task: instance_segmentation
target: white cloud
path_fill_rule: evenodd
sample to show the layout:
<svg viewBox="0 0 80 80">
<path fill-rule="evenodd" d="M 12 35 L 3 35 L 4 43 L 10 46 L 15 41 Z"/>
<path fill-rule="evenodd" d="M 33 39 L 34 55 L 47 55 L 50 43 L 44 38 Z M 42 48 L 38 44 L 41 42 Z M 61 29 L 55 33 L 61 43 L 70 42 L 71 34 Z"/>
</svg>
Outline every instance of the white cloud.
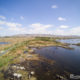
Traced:
<svg viewBox="0 0 80 80">
<path fill-rule="evenodd" d="M 66 18 L 60 17 L 58 17 L 58 20 L 61 21 L 66 21 Z"/>
<path fill-rule="evenodd" d="M 4 25 L 5 23 L 5 21 L 1 21 L 0 19 L 0 25 Z"/>
<path fill-rule="evenodd" d="M 33 23 L 35 24 L 31 24 L 31 27 L 39 29 L 45 29 L 53 26 L 49 24 L 47 25 L 42 24 L 38 23 Z"/>
<path fill-rule="evenodd" d="M 55 9 L 59 7 L 56 5 L 53 5 L 50 7 Z"/>
<path fill-rule="evenodd" d="M 61 29 L 57 29 L 53 31 L 53 34 L 56 35 L 66 35 L 65 31 Z"/>
<path fill-rule="evenodd" d="M 6 17 L 4 16 L 0 16 L 0 19 L 4 19 L 5 21 Z"/>
<path fill-rule="evenodd" d="M 27 32 L 26 28 L 22 27 L 18 26 L 20 27 L 15 27 L 17 26 L 8 28 L 8 30 L 12 31 L 13 33 L 13 31 L 17 33 L 21 33 L 19 34 L 23 33 L 26 33 Z"/>
<path fill-rule="evenodd" d="M 4 28 L 0 26 L 0 30 L 2 30 Z"/>
<path fill-rule="evenodd" d="M 23 20 L 24 20 L 24 16 L 20 16 L 20 19 Z"/>
<path fill-rule="evenodd" d="M 65 25 L 61 25 L 60 28 L 68 28 L 70 26 Z"/>
<path fill-rule="evenodd" d="M 0 19 L 0 25 L 4 25 L 9 27 L 13 27 L 22 26 L 22 24 L 12 22 L 2 21 Z"/>
<path fill-rule="evenodd" d="M 68 33 L 68 34 L 75 35 L 80 35 L 80 26 L 78 27 L 71 28 L 69 32 Z"/>
<path fill-rule="evenodd" d="M 10 27 L 13 27 L 22 26 L 22 24 L 9 22 L 7 22 L 4 24 Z"/>
<path fill-rule="evenodd" d="M 31 33 L 40 34 L 46 34 L 50 32 L 47 30 L 47 29 L 53 26 L 49 24 L 47 25 L 42 24 L 38 23 L 34 23 L 36 24 L 32 24 L 31 23 L 30 28 L 29 32 Z"/>
<path fill-rule="evenodd" d="M 80 26 L 78 27 L 70 28 L 66 30 L 67 29 L 62 30 L 64 29 L 57 29 L 53 30 L 53 34 L 58 35 L 79 35 L 80 37 Z"/>
<path fill-rule="evenodd" d="M 17 33 L 26 33 L 26 28 L 21 26 L 23 25 L 22 24 L 10 22 L 4 21 L 0 21 L 0 25 L 9 27 L 6 29 L 9 31 L 11 31 Z M 5 29 L 4 26 L 3 28 Z"/>
<path fill-rule="evenodd" d="M 69 27 L 65 25 L 62 25 L 58 27 L 48 24 L 44 25 L 46 24 L 35 23 L 28 26 L 28 28 L 23 26 L 22 24 L 13 22 L 4 21 L 0 20 L 0 34 L 3 35 L 1 34 L 5 35 L 3 34 L 7 35 L 10 34 L 8 35 L 14 34 L 12 35 L 19 34 L 28 34 L 26 33 L 35 34 L 49 34 L 62 35 L 80 35 L 80 26 L 78 27 Z M 66 28 L 68 29 L 63 29 Z M 7 30 L 6 28 L 7 26 Z"/>
</svg>

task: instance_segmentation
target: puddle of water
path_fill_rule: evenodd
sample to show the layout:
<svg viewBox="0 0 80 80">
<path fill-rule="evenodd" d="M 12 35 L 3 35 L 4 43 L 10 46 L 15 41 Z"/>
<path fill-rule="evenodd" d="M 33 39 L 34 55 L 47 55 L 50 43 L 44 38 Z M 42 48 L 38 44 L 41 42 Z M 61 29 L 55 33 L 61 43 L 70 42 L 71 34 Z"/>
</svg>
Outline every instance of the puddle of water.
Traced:
<svg viewBox="0 0 80 80">
<path fill-rule="evenodd" d="M 9 42 L 0 42 L 0 44 L 9 44 Z"/>
</svg>

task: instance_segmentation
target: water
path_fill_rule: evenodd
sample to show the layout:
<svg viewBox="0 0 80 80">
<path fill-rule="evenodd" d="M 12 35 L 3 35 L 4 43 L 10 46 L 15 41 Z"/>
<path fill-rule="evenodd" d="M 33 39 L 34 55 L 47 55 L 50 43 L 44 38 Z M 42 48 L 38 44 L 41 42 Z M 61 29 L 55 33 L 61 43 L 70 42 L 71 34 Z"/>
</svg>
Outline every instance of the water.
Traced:
<svg viewBox="0 0 80 80">
<path fill-rule="evenodd" d="M 80 39 L 63 39 L 59 40 L 56 40 L 61 42 L 64 43 L 75 44 L 80 43 Z"/>
<path fill-rule="evenodd" d="M 3 51 L 0 51 L 0 56 L 1 56 L 9 51 L 7 50 Z M 9 44 L 9 42 L 0 42 L 0 45 Z"/>
<path fill-rule="evenodd" d="M 45 47 L 35 50 L 35 52 L 47 58 L 48 59 L 54 60 L 55 61 L 57 66 L 59 70 L 62 69 L 64 70 L 62 70 L 63 72 L 66 71 L 72 74 L 79 75 L 80 75 L 80 47 L 79 46 L 71 45 L 71 47 L 75 48 L 72 50 L 59 47 Z M 62 41 L 66 43 L 73 43 L 71 44 L 78 43 L 80 40 L 78 39 L 76 39 L 72 40 L 74 39 L 70 39 L 68 40 L 60 40 L 62 43 Z"/>
<path fill-rule="evenodd" d="M 2 44 L 9 44 L 9 42 L 0 42 L 0 46 Z"/>
</svg>

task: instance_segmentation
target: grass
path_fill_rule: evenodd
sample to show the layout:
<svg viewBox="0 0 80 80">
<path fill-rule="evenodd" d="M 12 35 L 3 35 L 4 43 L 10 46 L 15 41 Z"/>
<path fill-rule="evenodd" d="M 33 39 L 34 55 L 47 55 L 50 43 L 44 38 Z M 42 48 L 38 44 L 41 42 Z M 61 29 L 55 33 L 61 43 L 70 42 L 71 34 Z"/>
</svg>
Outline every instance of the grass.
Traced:
<svg viewBox="0 0 80 80">
<path fill-rule="evenodd" d="M 32 50 L 26 47 L 32 46 L 33 47 L 37 47 L 52 46 L 58 46 L 66 48 L 69 48 L 67 44 L 56 41 L 56 38 L 44 37 L 37 37 L 35 38 L 28 38 L 30 39 L 24 38 L 4 38 L 0 39 L 0 41 L 11 42 L 11 44 L 2 45 L 0 48 L 0 50 L 5 50 L 3 51 L 10 49 L 7 53 L 2 56 L 0 56 L 0 70 L 7 68 L 8 68 L 9 63 L 10 64 L 12 64 L 16 63 L 16 64 L 20 62 L 20 58 L 22 58 L 26 60 L 28 59 L 29 60 L 42 60 L 40 57 L 39 59 L 37 55 L 33 55 L 31 59 L 30 59 L 26 57 L 28 55 L 22 53 L 27 50 L 28 52 L 29 55 L 32 51 Z M 1 78 L 2 74 L 0 72 L 0 78 L 3 80 L 5 80 Z M 27 80 L 26 78 L 25 80 Z"/>
<path fill-rule="evenodd" d="M 44 37 L 36 37 L 36 38 L 32 40 L 27 44 L 30 46 L 35 47 L 33 46 L 38 47 L 53 46 L 59 46 L 64 48 L 71 49 L 68 45 L 69 44 L 63 43 L 56 41 L 56 38 Z"/>
<path fill-rule="evenodd" d="M 32 46 L 32 47 L 44 47 L 44 46 L 60 46 L 60 47 L 69 48 L 68 45 L 60 42 L 57 42 L 56 39 L 53 38 L 50 38 L 50 37 L 36 37 L 36 38 L 31 38 L 31 39 L 23 38 L 23 39 L 22 38 L 10 38 L 9 39 L 7 38 L 7 39 L 5 38 L 1 39 L 6 42 L 6 41 L 10 41 L 11 40 L 12 43 L 14 43 L 14 45 L 13 44 L 10 44 L 11 45 L 5 48 L 3 50 L 6 50 L 10 48 L 10 50 L 5 54 L 3 56 L 0 56 L 0 68 L 3 67 L 4 65 L 7 65 L 8 63 L 12 63 L 10 61 L 16 57 L 19 57 L 23 53 L 24 50 L 26 50 L 26 48 L 27 46 Z M 30 52 L 30 50 L 27 49 Z M 4 40 L 3 39 L 4 39 Z M 21 39 L 21 40 L 20 40 Z M 1 40 L 0 40 L 1 41 Z M 18 40 L 19 40 L 19 41 Z"/>
<path fill-rule="evenodd" d="M 9 51 L 5 54 L 2 56 L 0 56 L 0 68 L 3 68 L 1 67 L 8 65 L 6 64 L 10 64 L 12 59 L 14 59 L 14 58 L 19 56 L 23 51 L 24 50 L 24 46 L 27 45 L 27 41 L 23 41 L 22 43 L 18 43 L 11 47 L 13 48 L 9 49 L 11 50 Z"/>
<path fill-rule="evenodd" d="M 5 50 L 10 47 L 16 45 L 14 44 L 23 43 L 21 42 L 26 41 L 32 39 L 32 38 L 20 37 L 21 38 L 13 37 L 8 37 L 10 38 L 6 37 L 8 38 L 0 38 L 0 42 L 9 42 L 9 44 L 6 44 L 0 45 L 0 51 L 3 50 Z"/>
<path fill-rule="evenodd" d="M 80 46 L 80 43 L 78 43 L 74 45 Z"/>
<path fill-rule="evenodd" d="M 53 41 L 53 39 L 49 37 L 36 37 L 35 40 L 47 41 Z"/>
</svg>

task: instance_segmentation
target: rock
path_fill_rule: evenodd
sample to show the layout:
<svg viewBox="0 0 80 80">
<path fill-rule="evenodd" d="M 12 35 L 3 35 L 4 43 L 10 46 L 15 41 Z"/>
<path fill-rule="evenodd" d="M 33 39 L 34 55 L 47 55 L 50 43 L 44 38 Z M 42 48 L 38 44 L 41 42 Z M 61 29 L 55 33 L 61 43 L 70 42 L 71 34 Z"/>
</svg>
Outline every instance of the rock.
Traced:
<svg viewBox="0 0 80 80">
<path fill-rule="evenodd" d="M 31 71 L 31 74 L 34 75 L 36 73 L 33 71 Z"/>
</svg>

